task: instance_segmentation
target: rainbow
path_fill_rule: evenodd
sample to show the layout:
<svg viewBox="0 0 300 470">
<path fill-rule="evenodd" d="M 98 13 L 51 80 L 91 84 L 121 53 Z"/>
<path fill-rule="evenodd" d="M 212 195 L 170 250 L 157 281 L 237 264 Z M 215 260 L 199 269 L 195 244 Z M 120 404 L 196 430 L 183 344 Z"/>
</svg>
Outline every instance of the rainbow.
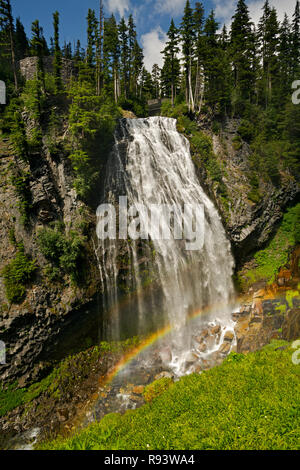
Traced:
<svg viewBox="0 0 300 470">
<path fill-rule="evenodd" d="M 101 381 L 101 385 L 104 386 L 110 384 L 117 375 L 121 372 L 135 359 L 144 351 L 146 350 L 168 334 L 171 333 L 174 327 L 170 325 L 168 325 L 159 330 L 152 334 L 144 340 L 136 347 L 132 349 L 122 357 L 120 361 L 113 367 Z M 197 318 L 225 305 L 225 302 L 220 302 L 195 311 L 188 316 L 188 321 L 196 320 Z M 234 298 L 230 302 L 237 304 L 239 303 L 240 299 Z"/>
</svg>

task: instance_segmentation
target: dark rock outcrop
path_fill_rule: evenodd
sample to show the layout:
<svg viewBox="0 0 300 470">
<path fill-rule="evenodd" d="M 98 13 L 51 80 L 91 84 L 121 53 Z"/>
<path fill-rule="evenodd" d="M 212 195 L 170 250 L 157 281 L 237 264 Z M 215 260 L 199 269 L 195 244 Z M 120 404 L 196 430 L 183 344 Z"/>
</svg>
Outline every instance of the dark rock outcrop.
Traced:
<svg viewBox="0 0 300 470">
<path fill-rule="evenodd" d="M 266 182 L 261 178 L 259 190 L 261 197 L 259 202 L 255 203 L 248 198 L 251 190 L 250 177 L 251 172 L 250 161 L 252 150 L 246 142 L 241 141 L 238 149 L 233 145 L 240 124 L 240 120 L 228 119 L 218 136 L 210 133 L 213 141 L 213 149 L 223 170 L 223 182 L 226 188 L 227 194 L 225 205 L 223 195 L 218 192 L 217 186 L 211 179 L 203 167 L 197 169 L 200 181 L 218 208 L 231 243 L 237 264 L 239 267 L 247 260 L 248 256 L 264 246 L 275 232 L 281 220 L 286 209 L 300 200 L 300 186 L 295 177 L 288 172 L 281 172 L 280 181 L 276 187 L 271 181 Z M 209 132 L 205 128 L 203 132 Z"/>
<path fill-rule="evenodd" d="M 0 195 L 0 271 L 15 258 L 17 250 L 15 243 L 23 242 L 26 254 L 36 261 L 38 268 L 32 284 L 27 286 L 27 294 L 24 302 L 19 305 L 9 304 L 6 297 L 3 278 L 0 277 L 0 340 L 6 344 L 6 365 L 0 365 L 0 377 L 6 384 L 19 379 L 21 386 L 39 379 L 49 370 L 49 366 L 71 352 L 85 347 L 87 338 L 93 342 L 98 342 L 99 322 L 102 315 L 98 308 L 99 282 L 99 273 L 93 247 L 94 229 L 86 241 L 85 267 L 89 281 L 84 285 L 74 286 L 66 275 L 60 283 L 51 282 L 43 273 L 48 262 L 43 256 L 37 242 L 38 231 L 52 222 L 59 222 L 64 224 L 66 232 L 76 229 L 81 220 L 81 213 L 85 211 L 92 227 L 95 227 L 95 216 L 77 197 L 73 188 L 71 167 L 68 159 L 60 156 L 53 160 L 45 147 L 40 154 L 31 159 L 29 164 L 15 160 L 12 149 L 2 139 L 0 147 L 1 154 L 0 165 L 2 180 Z M 29 227 L 23 225 L 19 208 L 20 202 L 11 181 L 11 176 L 17 170 L 29 174 L 29 186 L 31 198 L 30 221 Z M 16 241 L 11 240 L 11 233 Z"/>
</svg>

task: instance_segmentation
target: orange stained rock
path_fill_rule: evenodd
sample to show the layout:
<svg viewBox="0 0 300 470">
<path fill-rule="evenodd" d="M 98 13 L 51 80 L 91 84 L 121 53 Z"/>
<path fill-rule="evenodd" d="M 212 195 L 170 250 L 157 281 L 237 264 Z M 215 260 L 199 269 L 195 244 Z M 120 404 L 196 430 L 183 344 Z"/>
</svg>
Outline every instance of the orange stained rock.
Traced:
<svg viewBox="0 0 300 470">
<path fill-rule="evenodd" d="M 145 387 L 143 386 L 138 386 L 134 387 L 132 391 L 133 391 L 133 393 L 138 395 L 142 395 L 145 389 Z"/>
</svg>

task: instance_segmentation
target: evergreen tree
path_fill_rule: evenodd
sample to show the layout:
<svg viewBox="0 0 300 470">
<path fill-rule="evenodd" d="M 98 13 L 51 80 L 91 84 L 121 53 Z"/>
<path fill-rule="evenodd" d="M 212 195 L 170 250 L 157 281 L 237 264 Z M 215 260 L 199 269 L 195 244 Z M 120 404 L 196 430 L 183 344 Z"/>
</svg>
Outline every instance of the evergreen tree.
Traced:
<svg viewBox="0 0 300 470">
<path fill-rule="evenodd" d="M 75 48 L 74 53 L 73 59 L 76 72 L 78 74 L 83 62 L 85 53 L 83 47 L 82 49 L 80 40 L 77 40 Z"/>
<path fill-rule="evenodd" d="M 292 63 L 293 59 L 291 55 L 291 44 L 292 40 L 291 33 L 291 25 L 289 21 L 288 17 L 285 13 L 284 19 L 280 27 L 279 43 L 278 47 L 279 75 L 279 87 L 280 101 L 284 100 L 288 96 L 290 92 L 291 87 L 291 83 Z"/>
<path fill-rule="evenodd" d="M 20 18 L 16 18 L 15 38 L 15 42 L 16 60 L 20 60 L 24 59 L 28 54 L 29 56 L 29 44 L 27 36 L 23 25 L 21 22 Z"/>
<path fill-rule="evenodd" d="M 134 52 L 134 48 L 136 43 L 137 37 L 136 29 L 133 18 L 132 14 L 130 14 L 128 20 L 128 34 L 129 56 L 129 62 L 128 66 L 129 80 L 129 87 L 130 93 L 135 87 L 134 88 L 133 76 L 134 76 L 133 72 Z"/>
<path fill-rule="evenodd" d="M 271 12 L 271 8 L 269 2 L 269 0 L 266 0 L 263 7 L 263 14 L 259 22 L 258 29 L 258 35 L 261 43 L 261 47 L 260 50 L 262 58 L 264 72 L 267 68 L 266 64 L 267 60 L 266 55 L 267 57 L 267 39 L 266 35 L 267 30 L 267 26 L 270 16 Z"/>
<path fill-rule="evenodd" d="M 140 100 L 143 96 L 145 100 L 149 100 L 153 98 L 155 93 L 151 73 L 150 73 L 143 67 L 141 75 L 140 97 Z"/>
<path fill-rule="evenodd" d="M 294 80 L 298 78 L 299 78 L 300 66 L 300 1 L 298 0 L 297 0 L 295 10 L 293 17 L 292 28 L 292 55 L 293 59 L 292 68 L 292 79 Z"/>
<path fill-rule="evenodd" d="M 224 23 L 223 27 L 222 32 L 220 36 L 220 44 L 223 50 L 226 51 L 228 49 L 229 43 L 229 37 L 226 26 Z"/>
<path fill-rule="evenodd" d="M 0 0 L 0 25 L 1 29 L 4 33 L 3 36 L 3 40 L 5 37 L 5 45 L 8 49 L 10 54 L 13 73 L 14 79 L 15 89 L 18 90 L 18 82 L 16 62 L 15 51 L 15 39 L 14 41 L 15 33 L 14 22 L 12 13 L 12 9 L 10 0 Z"/>
<path fill-rule="evenodd" d="M 126 23 L 124 17 L 120 20 L 119 29 L 120 50 L 121 70 L 121 81 L 123 94 L 126 100 L 128 96 L 128 91 L 129 69 L 129 58 L 130 52 L 128 42 L 128 28 Z"/>
<path fill-rule="evenodd" d="M 227 68 L 225 70 L 225 61 L 226 53 L 222 47 L 217 32 L 219 28 L 219 25 L 215 18 L 215 13 L 212 11 L 206 21 L 204 28 L 205 39 L 204 58 L 205 90 L 205 101 L 209 106 L 214 108 L 214 112 L 217 114 L 224 113 L 228 105 L 229 98 L 228 85 L 229 87 Z"/>
<path fill-rule="evenodd" d="M 158 99 L 160 98 L 160 89 L 161 87 L 160 82 L 161 70 L 158 65 L 159 64 L 154 64 L 152 70 L 152 80 L 155 91 L 155 98 Z"/>
<path fill-rule="evenodd" d="M 72 46 L 70 42 L 68 43 L 67 44 L 65 40 L 62 50 L 62 57 L 68 60 L 72 60 L 73 57 L 72 52 Z"/>
<path fill-rule="evenodd" d="M 88 10 L 87 21 L 88 25 L 87 30 L 87 43 L 86 62 L 88 69 L 90 69 L 91 76 L 92 75 L 93 75 L 91 72 L 94 68 L 95 64 L 96 54 L 95 47 L 96 47 L 98 27 L 95 12 L 95 11 L 90 9 Z"/>
<path fill-rule="evenodd" d="M 109 19 L 105 20 L 104 27 L 104 33 L 103 54 L 104 58 L 103 63 L 104 85 L 106 90 L 110 88 L 110 84 L 113 83 L 113 93 L 116 104 L 120 96 L 119 70 L 120 50 L 117 22 L 113 14 Z"/>
<path fill-rule="evenodd" d="M 263 100 L 267 108 L 272 98 L 274 81 L 278 79 L 279 71 L 278 55 L 279 35 L 279 26 L 277 18 L 277 13 L 275 8 L 270 8 L 268 0 L 266 0 L 263 9 L 263 15 L 260 21 L 258 31 L 262 46 L 261 47 L 263 66 L 263 74 L 262 81 L 264 93 Z"/>
<path fill-rule="evenodd" d="M 204 21 L 204 8 L 202 3 L 196 1 L 195 5 L 194 16 L 195 25 L 196 41 L 196 59 L 197 61 L 195 77 L 196 77 L 195 84 L 194 99 L 196 107 L 199 103 L 199 109 L 201 109 L 201 105 L 203 100 L 204 89 L 204 85 L 205 79 L 203 66 L 204 62 L 205 40 L 203 31 Z"/>
<path fill-rule="evenodd" d="M 37 78 L 41 85 L 44 91 L 45 89 L 45 80 L 44 65 L 43 58 L 45 57 L 47 50 L 45 50 L 45 40 L 43 34 L 43 30 L 40 26 L 38 20 L 35 20 L 32 24 L 32 37 L 30 43 L 31 55 L 36 56 L 38 60 L 37 63 Z"/>
<path fill-rule="evenodd" d="M 167 34 L 168 40 L 165 48 L 163 52 L 165 61 L 164 74 L 164 80 L 166 86 L 166 80 L 170 84 L 171 92 L 171 101 L 173 107 L 176 96 L 176 92 L 180 67 L 180 63 L 177 55 L 179 52 L 179 30 L 175 26 L 174 21 L 172 18 L 170 27 Z"/>
<path fill-rule="evenodd" d="M 99 25 L 98 38 L 96 47 L 97 51 L 96 56 L 96 79 L 97 95 L 100 95 L 103 88 L 103 61 L 104 59 L 103 54 L 104 32 L 104 11 L 103 0 L 100 0 L 100 8 Z"/>
<path fill-rule="evenodd" d="M 54 41 L 53 37 L 50 37 L 50 43 L 49 52 L 50 56 L 54 56 Z"/>
<path fill-rule="evenodd" d="M 142 48 L 139 45 L 137 40 L 134 41 L 133 52 L 133 61 L 132 66 L 133 80 L 135 93 L 135 97 L 139 96 L 138 95 L 138 83 L 143 69 L 144 61 L 144 57 Z"/>
<path fill-rule="evenodd" d="M 195 53 L 195 43 L 196 37 L 195 24 L 195 20 L 192 8 L 191 8 L 189 0 L 187 0 L 184 11 L 184 15 L 182 20 L 181 27 L 182 50 L 184 58 L 185 76 L 186 101 L 188 104 L 190 110 L 194 111 L 194 99 L 192 85 L 192 70 Z"/>
<path fill-rule="evenodd" d="M 56 93 L 60 92 L 62 88 L 61 72 L 62 66 L 62 53 L 60 48 L 59 39 L 59 14 L 57 10 L 53 15 L 54 37 L 54 60 L 53 64 L 55 81 L 55 85 Z"/>
<path fill-rule="evenodd" d="M 231 27 L 231 37 L 230 41 L 231 57 L 233 68 L 233 107 L 234 111 L 238 111 L 238 107 L 243 107 L 245 102 L 250 101 L 254 95 L 255 85 L 255 72 L 253 64 L 253 52 L 255 41 L 255 37 L 252 30 L 252 24 L 251 22 L 248 8 L 244 0 L 239 0 L 237 6 Z"/>
</svg>

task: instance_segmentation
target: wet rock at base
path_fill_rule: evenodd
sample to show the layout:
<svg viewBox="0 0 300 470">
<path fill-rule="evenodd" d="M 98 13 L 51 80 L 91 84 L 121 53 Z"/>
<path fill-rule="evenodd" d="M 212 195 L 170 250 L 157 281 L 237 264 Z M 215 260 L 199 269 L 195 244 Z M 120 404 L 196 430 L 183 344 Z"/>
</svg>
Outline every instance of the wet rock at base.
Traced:
<svg viewBox="0 0 300 470">
<path fill-rule="evenodd" d="M 221 326 L 219 325 L 215 325 L 217 326 L 212 327 L 211 332 L 212 335 L 217 335 L 221 333 Z"/>
<path fill-rule="evenodd" d="M 226 342 L 230 343 L 234 340 L 234 336 L 235 336 L 233 331 L 227 331 L 224 337 L 224 342 Z"/>
<path fill-rule="evenodd" d="M 228 354 L 230 352 L 231 346 L 229 342 L 224 342 L 219 349 L 218 352 L 222 354 Z"/>
<path fill-rule="evenodd" d="M 202 343 L 198 348 L 198 351 L 201 353 L 205 353 L 207 351 L 207 347 L 206 343 Z"/>
<path fill-rule="evenodd" d="M 154 378 L 155 382 L 157 380 L 159 380 L 163 378 L 167 378 L 174 379 L 174 377 L 175 377 L 173 373 L 168 371 L 164 371 L 160 373 L 155 376 Z"/>
<path fill-rule="evenodd" d="M 138 395 L 142 395 L 145 389 L 146 388 L 142 385 L 138 386 L 135 386 L 132 391 L 134 393 L 132 394 Z"/>
</svg>

